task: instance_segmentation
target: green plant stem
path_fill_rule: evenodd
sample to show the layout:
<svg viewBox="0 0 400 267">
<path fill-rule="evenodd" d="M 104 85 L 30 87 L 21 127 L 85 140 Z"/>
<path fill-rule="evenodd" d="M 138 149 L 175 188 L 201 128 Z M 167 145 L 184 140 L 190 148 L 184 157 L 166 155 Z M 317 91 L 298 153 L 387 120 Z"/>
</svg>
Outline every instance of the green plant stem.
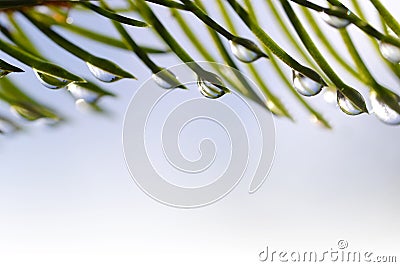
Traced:
<svg viewBox="0 0 400 267">
<path fill-rule="evenodd" d="M 193 32 L 191 28 L 188 25 L 179 12 L 173 9 L 172 8 L 171 12 L 179 26 L 180 26 L 186 37 L 190 40 L 193 45 L 198 51 L 204 59 L 210 62 L 216 62 L 217 60 L 211 54 L 208 49 L 205 48 L 205 47 L 198 38 Z"/>
<path fill-rule="evenodd" d="M 354 6 L 354 10 L 358 13 L 359 17 L 364 20 L 366 19 L 363 13 L 360 5 L 358 1 L 359 0 L 351 0 L 352 5 Z"/>
<path fill-rule="evenodd" d="M 148 24 L 144 22 L 130 18 L 125 17 L 109 11 L 100 7 L 90 3 L 91 2 L 80 2 L 80 4 L 105 17 L 109 18 L 109 19 L 117 21 L 121 23 L 137 27 L 148 27 Z"/>
<path fill-rule="evenodd" d="M 103 44 L 121 49 L 128 49 L 125 43 L 118 39 L 96 32 L 90 30 L 73 24 L 66 24 L 62 23 L 56 25 L 59 26 L 69 31 L 95 41 L 99 42 Z M 169 51 L 161 49 L 146 46 L 140 45 L 139 45 L 141 49 L 150 54 L 161 54 L 168 53 Z"/>
<path fill-rule="evenodd" d="M 235 62 L 230 54 L 225 47 L 220 37 L 212 28 L 208 28 L 209 33 L 213 40 L 219 52 L 222 56 L 224 60 L 228 65 L 234 69 L 238 70 L 238 72 L 235 71 L 234 74 L 242 85 L 246 90 L 246 92 L 241 92 L 246 96 L 254 100 L 260 104 L 265 107 L 266 105 L 257 95 L 254 90 L 243 75 L 239 67 Z M 277 110 L 273 111 L 278 115 L 282 115 L 289 118 L 289 119 L 293 120 L 292 116 L 281 102 L 278 97 L 275 96 L 264 83 L 261 83 L 261 88 L 264 94 L 267 96 L 267 100 L 273 103 Z M 262 80 L 260 76 L 252 64 L 246 64 L 251 71 L 255 72 L 255 75 L 258 75 L 258 81 Z M 206 10 L 205 8 L 199 0 L 195 0 L 200 8 Z M 275 112 L 278 110 L 280 112 Z"/>
<path fill-rule="evenodd" d="M 359 75 L 358 74 L 354 69 L 354 67 L 350 65 L 337 53 L 336 49 L 332 46 L 330 41 L 326 38 L 325 34 L 323 33 L 315 19 L 313 17 L 311 13 L 307 8 L 302 8 L 303 12 L 307 21 L 311 27 L 314 31 L 314 32 L 324 46 L 340 65 L 354 77 L 358 79 L 360 79 Z"/>
<path fill-rule="evenodd" d="M 136 0 L 136 4 L 143 17 L 150 23 L 159 35 L 177 56 L 185 63 L 191 63 L 186 65 L 191 68 L 193 71 L 199 75 L 202 75 L 205 71 L 201 66 L 197 64 L 193 58 L 183 49 L 175 39 L 164 26 L 144 0 Z"/>
<path fill-rule="evenodd" d="M 164 68 L 162 68 L 152 61 L 145 51 L 140 48 L 140 47 L 134 40 L 119 21 L 112 20 L 112 22 L 114 26 L 121 36 L 127 47 L 129 47 L 140 59 L 152 72 L 154 74 L 155 74 L 162 70 Z M 101 5 L 108 10 L 112 11 L 108 5 L 103 1 L 101 1 Z"/>
<path fill-rule="evenodd" d="M 390 70 L 391 68 L 392 73 L 396 75 L 396 76 L 400 81 L 400 65 L 398 64 L 394 64 L 389 61 L 385 59 L 384 61 L 389 68 Z M 366 18 L 364 13 L 362 9 L 357 0 L 353 0 L 351 1 L 354 7 L 354 8 L 361 18 L 365 20 Z M 380 56 L 381 54 L 380 49 L 378 43 L 376 42 L 372 42 L 373 46 Z M 386 30 L 386 25 L 382 20 L 382 24 L 385 34 L 388 35 L 388 33 Z M 379 16 L 380 18 L 382 17 L 380 16 Z"/>
<path fill-rule="evenodd" d="M 157 73 L 163 69 L 160 67 L 151 60 L 148 56 L 146 52 L 141 49 L 129 34 L 119 22 L 113 21 L 113 23 L 115 27 L 125 41 L 126 43 L 132 50 L 141 60 L 152 72 L 153 73 Z"/>
<path fill-rule="evenodd" d="M 369 70 L 363 61 L 354 44 L 351 39 L 351 38 L 346 29 L 341 29 L 340 32 L 342 38 L 351 56 L 357 67 L 357 68 L 361 73 L 364 78 L 364 79 L 368 85 L 373 86 L 377 83 Z"/>
<path fill-rule="evenodd" d="M 319 12 L 323 12 L 330 15 L 345 19 L 349 21 L 367 34 L 372 36 L 376 38 L 377 40 L 388 43 L 400 48 L 400 39 L 385 35 L 377 30 L 352 12 L 348 12 L 347 8 L 342 9 L 344 10 L 336 9 L 338 10 L 327 8 L 322 7 L 306 0 L 290 0 L 290 1 Z"/>
<path fill-rule="evenodd" d="M 278 112 L 275 110 L 275 114 L 279 115 L 283 115 L 289 118 L 294 122 L 294 119 L 278 97 L 274 94 L 272 92 L 254 65 L 250 64 L 246 64 L 247 67 L 251 74 L 255 79 L 258 85 L 267 97 L 267 104 L 269 100 L 277 109 L 278 107 Z M 223 7 L 221 11 L 224 18 L 232 28 L 232 32 L 237 32 L 234 28 L 233 23 L 226 11 Z M 253 17 L 257 23 L 257 17 L 251 4 L 250 0 L 245 0 L 245 3 L 248 9 L 249 14 Z M 274 109 L 270 107 L 271 111 L 274 112 Z M 270 58 L 273 55 L 269 55 Z M 221 10 L 221 4 L 220 7 Z"/>
<path fill-rule="evenodd" d="M 193 32 L 179 12 L 176 10 L 172 9 L 171 12 L 174 17 L 186 36 L 191 42 L 197 50 L 204 58 L 206 60 L 210 62 L 217 62 L 217 61 L 209 52 L 203 45 Z M 227 82 L 233 86 L 235 85 L 235 82 L 227 75 L 221 71 L 218 67 L 214 67 L 214 68 Z M 243 87 L 248 89 L 248 83 L 246 86 L 247 80 L 241 79 L 237 77 L 239 81 Z M 252 100 L 254 100 L 261 105 L 264 106 L 264 103 L 258 98 L 256 98 Z M 236 71 L 234 74 L 237 75 Z"/>
<path fill-rule="evenodd" d="M 234 35 L 227 30 L 216 22 L 199 8 L 198 4 L 195 3 L 190 0 L 179 0 L 185 4 L 185 9 L 180 9 L 191 12 L 196 16 L 204 23 L 226 38 L 227 40 L 231 41 L 231 40 L 239 44 L 256 53 L 261 57 L 267 57 L 266 54 L 261 51 L 255 44 L 244 38 L 239 37 Z M 168 5 L 166 5 L 161 1 L 156 1 L 161 5 L 168 7 Z M 148 1 L 150 0 L 145 0 Z"/>
<path fill-rule="evenodd" d="M 0 98 L 4 101 L 11 105 L 16 105 L 24 108 L 36 113 L 42 117 L 52 118 L 54 119 L 61 120 L 62 118 L 54 111 L 49 107 L 37 101 L 22 90 L 13 82 L 7 78 L 2 78 L 0 81 Z"/>
<path fill-rule="evenodd" d="M 274 55 L 268 50 L 266 51 L 271 63 L 281 79 L 289 90 L 295 97 L 300 103 L 302 105 L 315 117 L 321 122 L 323 126 L 329 129 L 331 128 L 330 124 L 326 120 L 321 114 L 312 107 L 296 92 L 287 76 L 284 73 L 276 60 Z M 232 20 L 225 8 L 221 0 L 217 0 L 218 5 L 221 13 L 225 21 L 228 26 L 230 31 L 236 34 L 236 30 Z M 246 64 L 246 65 L 253 76 L 256 80 L 257 84 L 262 88 L 264 87 L 269 90 L 268 86 L 266 84 L 257 70 L 254 66 L 250 64 Z"/>
<path fill-rule="evenodd" d="M 281 60 L 293 69 L 299 72 L 313 80 L 326 86 L 325 82 L 318 73 L 311 69 L 303 65 L 298 62 L 283 50 L 254 20 L 254 19 L 250 17 L 247 11 L 235 0 L 227 0 L 228 2 L 235 11 L 246 25 L 257 37 L 267 48 Z"/>
<path fill-rule="evenodd" d="M 207 14 L 203 12 L 199 6 L 191 0 L 180 0 L 187 8 L 190 12 L 191 12 L 207 25 L 225 37 L 226 39 L 231 40 L 235 38 L 235 36 L 208 16 Z"/>
<path fill-rule="evenodd" d="M 8 38 L 12 37 L 12 41 L 11 39 L 9 39 L 19 46 L 24 48 L 32 54 L 39 56 L 40 54 L 39 52 L 33 43 L 20 26 L 19 23 L 16 22 L 14 17 L 14 13 L 8 13 L 8 18 L 11 24 L 14 28 L 17 34 L 17 36 L 14 35 L 16 34 L 9 34 L 11 35 L 6 37 Z"/>
<path fill-rule="evenodd" d="M 389 106 L 391 108 L 400 114 L 400 107 L 397 101 L 392 98 L 388 92 L 390 90 L 384 87 L 376 81 L 372 74 L 362 59 L 350 36 L 346 30 L 342 29 L 340 32 L 345 44 L 357 67 L 363 75 L 371 89 L 375 91 Z"/>
<path fill-rule="evenodd" d="M 273 15 L 275 19 L 278 23 L 280 27 L 283 31 L 291 43 L 306 61 L 312 67 L 315 69 L 319 68 L 318 67 L 304 50 L 299 44 L 297 40 L 293 37 L 293 35 L 289 30 L 287 26 L 286 26 L 274 4 L 271 0 L 266 0 L 267 6 L 268 4 L 268 9 L 271 10 Z M 246 6 L 247 6 L 249 11 L 250 11 L 249 7 L 251 4 L 250 0 L 246 0 Z"/>
<path fill-rule="evenodd" d="M 297 92 L 293 87 L 291 81 L 284 73 L 276 60 L 274 55 L 270 51 L 266 51 L 274 68 L 278 75 L 285 84 L 289 90 L 295 97 L 307 110 L 309 112 L 326 128 L 331 129 L 331 127 L 327 120 L 316 110 L 307 103 Z M 248 9 L 250 14 L 252 14 L 258 24 L 256 15 L 255 17 L 255 12 L 249 0 L 244 0 L 246 1 L 246 5 Z M 258 72 L 254 73 L 250 70 L 257 81 L 262 82 L 260 86 L 265 85 L 260 76 Z M 224 16 L 225 20 L 231 20 L 229 16 Z M 249 67 L 256 68 L 249 64 Z"/>
<path fill-rule="evenodd" d="M 18 67 L 15 66 L 10 64 L 7 62 L 1 59 L 0 60 L 0 70 L 6 72 L 24 72 L 23 70 Z M 0 76 L 1 76 L 0 79 L 4 74 L 5 73 L 1 73 Z"/>
<path fill-rule="evenodd" d="M 380 15 L 391 29 L 393 30 L 393 32 L 399 36 L 400 36 L 400 25 L 398 21 L 396 19 L 389 11 L 381 2 L 380 0 L 370 0 L 370 1 L 375 7 L 379 13 Z"/>
<path fill-rule="evenodd" d="M 73 74 L 60 67 L 49 62 L 47 62 L 33 55 L 32 55 L 16 46 L 10 44 L 0 39 L 0 49 L 7 54 L 18 60 L 23 63 L 33 68 L 48 74 L 58 77 L 63 78 L 70 81 L 81 82 L 85 82 L 85 80 L 80 77 Z"/>
<path fill-rule="evenodd" d="M 393 63 L 385 59 L 384 61 L 386 64 L 397 77 L 400 81 L 400 65 L 398 64 Z M 382 19 L 381 24 L 382 22 L 382 26 L 385 32 L 388 34 L 388 29 L 386 24 Z M 380 54 L 383 59 L 383 57 L 381 54 L 380 49 L 378 44 L 374 43 L 375 48 L 378 53 L 379 54 Z"/>
<path fill-rule="evenodd" d="M 22 14 L 35 26 L 49 38 L 55 43 L 61 47 L 82 60 L 100 68 L 103 70 L 123 78 L 127 78 L 136 79 L 133 75 L 126 71 L 122 69 L 114 63 L 108 60 L 101 58 L 95 56 L 66 39 L 54 31 L 44 24 L 36 20 L 31 16 L 27 13 L 21 11 Z"/>
<path fill-rule="evenodd" d="M 364 112 L 368 113 L 364 100 L 359 98 L 358 92 L 343 82 L 330 66 L 313 42 L 311 38 L 308 34 L 304 28 L 287 0 L 280 0 L 281 3 L 288 17 L 303 43 L 311 55 L 317 63 L 335 85 L 340 92 L 344 95 L 351 101 L 353 105 L 357 107 Z"/>
<path fill-rule="evenodd" d="M 160 5 L 171 8 L 184 10 L 188 10 L 188 9 L 185 5 L 178 3 L 174 1 L 168 0 L 147 0 L 145 1 Z"/>
<path fill-rule="evenodd" d="M 174 9 L 171 9 L 171 13 L 182 30 L 185 34 L 185 35 L 201 55 L 203 58 L 209 62 L 217 62 L 216 58 L 212 55 L 209 52 L 203 45 L 199 39 L 196 36 L 178 11 Z M 233 86 L 235 83 L 232 79 L 218 68 L 213 65 L 214 69 L 218 72 L 218 74 L 226 80 L 229 84 Z"/>
<path fill-rule="evenodd" d="M 238 34 L 235 28 L 234 23 L 230 16 L 230 15 L 224 5 L 222 1 L 225 1 L 223 0 L 216 0 L 218 7 L 220 11 L 229 30 L 235 35 L 237 35 Z"/>
</svg>

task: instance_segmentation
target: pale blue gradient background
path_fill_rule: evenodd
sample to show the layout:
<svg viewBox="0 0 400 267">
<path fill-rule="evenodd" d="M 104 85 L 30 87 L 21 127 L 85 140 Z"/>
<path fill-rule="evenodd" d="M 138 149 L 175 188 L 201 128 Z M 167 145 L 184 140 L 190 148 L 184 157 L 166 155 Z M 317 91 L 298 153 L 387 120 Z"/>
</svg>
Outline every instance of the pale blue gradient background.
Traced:
<svg viewBox="0 0 400 267">
<path fill-rule="evenodd" d="M 70 119 L 68 124 L 56 129 L 31 126 L 26 134 L 0 138 L 0 266 L 217 266 L 259 266 L 269 264 L 258 262 L 258 254 L 267 244 L 277 249 L 322 250 L 335 248 L 338 239 L 347 239 L 353 250 L 370 250 L 382 255 L 399 255 L 399 195 L 400 185 L 398 161 L 400 154 L 399 128 L 386 126 L 372 116 L 348 117 L 329 104 L 324 103 L 322 95 L 309 100 L 321 108 L 334 126 L 334 131 L 323 130 L 309 122 L 309 118 L 274 75 L 267 74 L 270 68 L 269 63 L 257 62 L 275 93 L 283 97 L 298 121 L 296 125 L 286 120 L 276 120 L 277 146 L 275 162 L 267 182 L 255 195 L 247 194 L 248 181 L 244 181 L 229 195 L 218 203 L 201 209 L 181 210 L 162 205 L 148 197 L 135 185 L 126 168 L 122 151 L 122 125 L 124 113 L 130 99 L 143 81 L 122 81 L 106 87 L 119 95 L 117 99 L 103 99 L 102 104 L 110 110 L 110 116 L 82 114 L 75 110 L 73 101 L 63 92 L 46 90 L 36 81 L 32 72 L 12 76 L 18 83 L 27 85 L 26 90 L 61 110 Z M 149 73 L 131 53 L 118 51 L 98 45 L 77 37 L 80 44 L 91 49 L 97 54 L 107 55 L 142 79 L 149 77 Z M 89 74 L 82 62 L 68 55 L 44 38 L 35 29 L 29 28 L 38 42 L 49 47 L 46 51 L 48 55 L 75 72 Z M 358 46 L 363 47 L 363 56 L 381 82 L 398 90 L 398 83 L 389 77 L 385 69 L 372 54 L 366 38 L 356 30 L 351 34 L 358 39 Z M 74 12 L 73 17 L 77 23 L 86 23 L 107 33 L 114 34 L 112 27 L 96 17 L 90 18 Z M 267 30 L 284 47 L 291 51 L 290 44 L 280 41 L 284 38 L 273 28 L 272 19 L 264 14 L 263 19 Z M 157 39 L 149 35 L 146 29 L 134 29 L 134 35 L 142 43 L 154 44 Z M 168 67 L 179 62 L 171 56 L 160 56 L 158 60 Z M 176 27 L 167 11 L 160 9 L 159 13 L 170 28 Z M 384 1 L 393 11 L 398 17 L 400 13 L 396 1 Z M 175 31 L 183 46 L 188 45 L 179 29 Z M 339 36 L 334 30 L 325 27 L 334 41 Z M 254 1 L 261 13 L 266 10 L 261 1 Z M 207 36 L 206 31 L 198 30 L 198 36 Z M 361 87 L 364 96 L 368 96 L 366 88 Z M 360 86 L 356 81 L 350 80 L 353 86 Z M 245 31 L 245 36 L 255 39 Z M 5 105 L 1 104 L 1 110 L 6 110 Z"/>
</svg>

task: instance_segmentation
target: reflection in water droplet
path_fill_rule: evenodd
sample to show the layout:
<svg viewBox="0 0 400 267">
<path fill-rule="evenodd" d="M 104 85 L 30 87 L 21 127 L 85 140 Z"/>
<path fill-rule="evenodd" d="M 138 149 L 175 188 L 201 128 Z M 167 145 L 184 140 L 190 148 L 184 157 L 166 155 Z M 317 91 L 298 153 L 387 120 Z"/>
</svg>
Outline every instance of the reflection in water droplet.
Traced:
<svg viewBox="0 0 400 267">
<path fill-rule="evenodd" d="M 341 110 L 345 113 L 349 115 L 357 115 L 362 113 L 362 110 L 357 107 L 346 97 L 338 90 L 337 93 L 337 102 Z M 360 96 L 361 98 L 361 95 Z"/>
<path fill-rule="evenodd" d="M 9 74 L 11 72 L 4 70 L 0 69 L 0 78 L 2 78 Z"/>
<path fill-rule="evenodd" d="M 293 70 L 293 85 L 296 90 L 301 94 L 304 96 L 313 96 L 319 93 L 323 87 L 322 84 L 318 83 L 311 79 L 298 72 Z"/>
<path fill-rule="evenodd" d="M 235 56 L 237 58 L 241 61 L 246 63 L 250 63 L 256 60 L 261 57 L 261 55 L 253 51 L 238 43 L 231 40 L 228 42 L 230 43 L 230 47 L 232 52 Z"/>
<path fill-rule="evenodd" d="M 395 111 L 392 109 L 379 97 L 375 91 L 371 91 L 370 95 L 370 99 L 374 114 L 383 122 L 390 125 L 399 125 L 400 123 L 400 114 Z M 396 97 L 397 103 L 398 101 L 400 105 L 400 98 L 397 94 L 393 96 Z"/>
<path fill-rule="evenodd" d="M 396 64 L 400 63 L 400 48 L 397 47 L 397 46 L 387 43 L 381 41 L 379 45 L 382 56 L 388 60 L 389 61 Z"/>
<path fill-rule="evenodd" d="M 172 89 L 178 87 L 182 87 L 175 74 L 170 71 L 166 69 L 163 70 L 153 75 L 152 74 L 152 78 L 157 84 L 157 85 L 164 89 Z"/>
<path fill-rule="evenodd" d="M 17 130 L 16 126 L 9 122 L 9 121 L 2 119 L 0 119 L 0 134 L 6 134 L 4 135 L 10 134 L 16 131 Z"/>
<path fill-rule="evenodd" d="M 330 15 L 324 12 L 321 12 L 320 15 L 323 20 L 329 25 L 333 27 L 338 29 L 343 28 L 349 25 L 350 23 L 350 21 L 346 19 Z M 335 6 L 330 9 L 340 11 L 346 12 L 346 9 L 339 7 L 335 7 Z M 347 14 L 349 14 L 349 11 L 347 11 Z"/>
<path fill-rule="evenodd" d="M 64 87 L 68 85 L 68 84 L 72 82 L 65 79 L 57 77 L 52 75 L 46 74 L 35 69 L 33 69 L 36 76 L 41 83 L 46 87 L 50 89 L 59 89 Z"/>
<path fill-rule="evenodd" d="M 88 103 L 91 104 L 92 104 L 98 101 L 100 97 L 100 94 L 96 92 L 89 90 L 80 85 L 76 83 L 71 83 L 67 88 L 68 90 L 71 94 L 76 100 L 83 100 Z"/>
<path fill-rule="evenodd" d="M 208 73 L 205 73 L 206 78 L 203 78 L 199 76 L 197 82 L 198 87 L 202 95 L 203 95 L 208 98 L 214 99 L 218 98 L 222 96 L 227 92 L 229 92 L 229 91 L 224 85 L 222 79 L 218 76 L 210 72 L 206 72 Z"/>
<path fill-rule="evenodd" d="M 86 63 L 91 73 L 99 80 L 103 82 L 109 83 L 117 81 L 121 79 L 122 77 L 116 75 L 108 72 L 102 69 L 87 62 L 88 63 Z"/>
</svg>

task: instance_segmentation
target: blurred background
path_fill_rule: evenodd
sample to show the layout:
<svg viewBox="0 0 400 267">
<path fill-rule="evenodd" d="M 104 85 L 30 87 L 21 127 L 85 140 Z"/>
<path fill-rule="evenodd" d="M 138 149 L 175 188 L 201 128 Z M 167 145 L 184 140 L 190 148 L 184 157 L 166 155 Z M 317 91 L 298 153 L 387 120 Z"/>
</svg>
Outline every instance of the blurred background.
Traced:
<svg viewBox="0 0 400 267">
<path fill-rule="evenodd" d="M 398 161 L 400 154 L 399 128 L 382 124 L 373 115 L 347 116 L 333 104 L 327 103 L 322 94 L 307 100 L 322 111 L 333 126 L 333 130 L 327 130 L 314 123 L 277 77 L 268 74 L 273 70 L 265 60 L 256 63 L 274 92 L 281 97 L 296 119 L 296 124 L 284 119 L 275 119 L 276 133 L 276 152 L 274 164 L 267 180 L 258 192 L 251 195 L 247 193 L 249 180 L 242 183 L 226 197 L 215 204 L 197 209 L 182 210 L 163 205 L 148 197 L 134 183 L 125 165 L 122 147 L 122 129 L 124 114 L 131 98 L 150 73 L 132 53 L 103 46 L 71 34 L 70 38 L 97 54 L 113 60 L 139 77 L 138 81 L 122 80 L 104 87 L 117 94 L 117 98 L 103 98 L 100 105 L 109 111 L 106 115 L 83 113 L 76 109 L 73 99 L 64 91 L 52 91 L 43 87 L 31 71 L 12 75 L 12 79 L 29 93 L 61 111 L 68 119 L 67 123 L 55 128 L 30 124 L 25 132 L 12 136 L 0 136 L 0 266 L 132 266 L 136 265 L 145 266 L 199 266 L 223 264 L 229 266 L 256 266 L 268 264 L 258 261 L 258 254 L 267 246 L 279 250 L 328 250 L 336 247 L 339 239 L 347 240 L 352 250 L 369 250 L 380 255 L 397 255 L 399 262 L 400 185 Z M 397 90 L 399 83 L 392 78 L 365 35 L 351 25 L 350 31 L 367 64 L 382 83 Z M 21 18 L 21 22 L 48 56 L 73 72 L 90 74 L 82 62 L 64 52 Z M 254 2 L 265 29 L 283 47 L 296 56 L 280 31 L 275 30 L 274 22 L 262 0 Z M 112 25 L 96 16 L 76 11 L 71 13 L 74 23 L 83 24 L 113 36 L 118 36 Z M 155 6 L 155 10 L 184 47 L 190 48 L 190 44 L 177 26 L 169 11 Z M 161 42 L 147 29 L 130 29 L 142 44 L 157 45 Z M 338 53 L 347 53 L 340 43 L 335 41 L 339 34 L 321 21 L 321 26 L 331 39 Z M 367 98 L 369 91 L 333 64 L 336 70 Z M 163 55 L 156 58 L 166 67 L 180 63 L 173 55 Z M 214 51 L 204 27 L 196 27 L 197 36 L 204 36 L 204 44 Z M 400 14 L 400 6 L 392 1 L 383 1 L 398 18 Z M 366 2 L 364 7 L 374 26 L 375 9 Z M 236 17 L 237 24 L 245 37 L 255 40 Z M 221 19 L 209 1 L 208 9 L 217 20 Z M 201 24 L 189 14 L 185 14 L 194 26 Z M 1 110 L 7 111 L 6 105 L 0 104 Z M 193 58 L 201 58 L 193 51 Z"/>
</svg>

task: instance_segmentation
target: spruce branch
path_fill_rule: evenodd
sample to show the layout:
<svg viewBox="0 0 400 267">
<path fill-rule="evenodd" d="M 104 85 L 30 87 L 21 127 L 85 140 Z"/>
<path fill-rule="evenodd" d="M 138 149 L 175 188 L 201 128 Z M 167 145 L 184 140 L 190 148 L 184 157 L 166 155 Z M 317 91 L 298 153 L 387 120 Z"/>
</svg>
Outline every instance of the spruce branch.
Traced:
<svg viewBox="0 0 400 267">
<path fill-rule="evenodd" d="M 257 37 L 268 49 L 280 59 L 289 66 L 293 69 L 303 74 L 314 81 L 323 85 L 326 85 L 326 83 L 317 72 L 308 67 L 301 64 L 292 57 L 279 46 L 254 20 L 254 19 L 250 17 L 247 11 L 235 0 L 227 0 L 228 2 L 235 11 L 246 25 Z"/>
</svg>

